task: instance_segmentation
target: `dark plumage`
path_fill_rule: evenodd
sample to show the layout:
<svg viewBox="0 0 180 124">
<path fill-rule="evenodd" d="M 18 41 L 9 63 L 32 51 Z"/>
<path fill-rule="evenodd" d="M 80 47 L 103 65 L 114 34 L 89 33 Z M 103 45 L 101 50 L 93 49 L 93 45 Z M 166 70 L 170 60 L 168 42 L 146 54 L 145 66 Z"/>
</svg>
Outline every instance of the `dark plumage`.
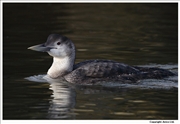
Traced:
<svg viewBox="0 0 180 124">
<path fill-rule="evenodd" d="M 74 66 L 73 71 L 66 75 L 65 78 L 67 80 L 70 82 L 81 84 L 92 84 L 96 83 L 100 81 L 118 81 L 121 83 L 135 83 L 138 81 L 136 80 L 144 79 L 148 79 L 152 78 L 159 79 L 166 77 L 175 75 L 175 74 L 167 70 L 162 69 L 158 68 L 147 68 L 143 67 L 131 66 L 121 63 L 115 62 L 117 61 L 105 60 L 86 60 L 88 61 L 81 62 L 75 65 Z"/>
</svg>

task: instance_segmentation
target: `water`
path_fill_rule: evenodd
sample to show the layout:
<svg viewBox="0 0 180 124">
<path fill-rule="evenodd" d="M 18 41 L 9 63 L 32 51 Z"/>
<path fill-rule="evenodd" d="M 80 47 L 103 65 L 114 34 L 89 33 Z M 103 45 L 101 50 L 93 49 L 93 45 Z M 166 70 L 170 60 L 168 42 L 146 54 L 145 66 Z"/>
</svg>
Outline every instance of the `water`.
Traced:
<svg viewBox="0 0 180 124">
<path fill-rule="evenodd" d="M 91 86 L 80 86 L 72 85 L 64 81 L 57 82 L 57 81 L 50 82 L 35 80 L 37 77 L 33 75 L 41 76 L 45 74 L 52 62 L 52 58 L 45 53 L 31 51 L 26 49 L 30 46 L 45 42 L 48 35 L 52 33 L 57 33 L 62 34 L 70 38 L 75 43 L 77 50 L 76 59 L 76 63 L 89 59 L 110 59 L 132 65 L 148 66 L 153 67 L 161 67 L 172 71 L 178 73 L 178 20 L 178 8 L 177 4 L 90 4 L 27 4 L 11 4 L 7 3 L 3 5 L 3 97 L 3 119 L 7 120 L 10 119 L 124 119 L 128 120 L 170 119 L 178 120 L 178 81 L 177 76 L 159 80 L 142 80 L 140 85 L 120 85 L 110 82 L 103 85 Z M 33 76 L 33 81 L 26 80 L 25 78 Z"/>
</svg>

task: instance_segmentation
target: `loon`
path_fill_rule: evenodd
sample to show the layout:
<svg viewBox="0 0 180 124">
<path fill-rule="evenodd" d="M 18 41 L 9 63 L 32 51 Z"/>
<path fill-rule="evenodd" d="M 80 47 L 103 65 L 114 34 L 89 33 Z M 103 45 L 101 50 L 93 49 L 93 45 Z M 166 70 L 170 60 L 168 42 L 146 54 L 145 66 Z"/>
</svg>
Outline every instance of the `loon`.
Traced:
<svg viewBox="0 0 180 124">
<path fill-rule="evenodd" d="M 64 78 L 67 81 L 71 83 L 80 84 L 94 84 L 98 82 L 105 81 L 117 81 L 123 83 L 136 83 L 141 79 L 159 79 L 170 76 L 174 76 L 175 74 L 170 71 L 164 69 L 158 68 L 139 67 L 137 66 L 130 66 L 126 64 L 117 62 L 112 60 L 88 60 L 75 64 L 75 45 L 68 37 L 57 34 L 50 34 L 47 39 L 45 43 L 29 47 L 28 49 L 34 50 L 35 51 L 46 52 L 51 56 L 53 57 L 53 62 L 47 73 L 48 77 L 52 79 Z"/>
</svg>

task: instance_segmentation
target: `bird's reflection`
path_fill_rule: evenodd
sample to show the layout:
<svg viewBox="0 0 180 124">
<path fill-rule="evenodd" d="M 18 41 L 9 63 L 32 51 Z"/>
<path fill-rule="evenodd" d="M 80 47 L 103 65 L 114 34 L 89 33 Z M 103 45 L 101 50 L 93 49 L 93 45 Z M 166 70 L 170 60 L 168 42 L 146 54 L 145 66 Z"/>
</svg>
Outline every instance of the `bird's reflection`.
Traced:
<svg viewBox="0 0 180 124">
<path fill-rule="evenodd" d="M 51 82 L 50 86 L 50 90 L 54 91 L 53 92 L 51 96 L 52 100 L 50 102 L 50 106 L 48 112 L 48 118 L 51 119 L 71 119 L 75 118 L 74 115 L 73 111 L 70 109 L 74 108 L 75 104 L 75 100 L 76 94 L 74 89 L 70 86 L 69 86 L 66 84 L 62 82 Z"/>
</svg>

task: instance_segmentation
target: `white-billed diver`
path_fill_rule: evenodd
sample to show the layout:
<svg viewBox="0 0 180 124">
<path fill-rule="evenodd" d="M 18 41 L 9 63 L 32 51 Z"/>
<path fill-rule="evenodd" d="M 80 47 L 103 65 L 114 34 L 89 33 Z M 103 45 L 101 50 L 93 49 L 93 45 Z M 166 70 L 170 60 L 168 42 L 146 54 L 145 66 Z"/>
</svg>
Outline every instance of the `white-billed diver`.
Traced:
<svg viewBox="0 0 180 124">
<path fill-rule="evenodd" d="M 89 60 L 81 62 L 77 64 L 74 64 L 75 60 L 75 46 L 71 40 L 65 36 L 64 36 L 57 34 L 50 34 L 47 39 L 45 43 L 29 47 L 28 49 L 29 49 L 42 52 L 46 52 L 51 56 L 53 57 L 53 62 L 47 73 L 48 76 L 53 79 L 62 78 L 62 76 L 66 80 L 71 83 L 84 84 L 93 84 L 97 82 L 104 81 L 117 81 L 123 83 L 136 83 L 138 80 L 143 79 L 159 79 L 170 76 L 174 76 L 175 74 L 170 71 L 164 69 L 158 68 L 139 67 L 135 66 L 130 66 L 126 64 L 110 60 Z"/>
</svg>

